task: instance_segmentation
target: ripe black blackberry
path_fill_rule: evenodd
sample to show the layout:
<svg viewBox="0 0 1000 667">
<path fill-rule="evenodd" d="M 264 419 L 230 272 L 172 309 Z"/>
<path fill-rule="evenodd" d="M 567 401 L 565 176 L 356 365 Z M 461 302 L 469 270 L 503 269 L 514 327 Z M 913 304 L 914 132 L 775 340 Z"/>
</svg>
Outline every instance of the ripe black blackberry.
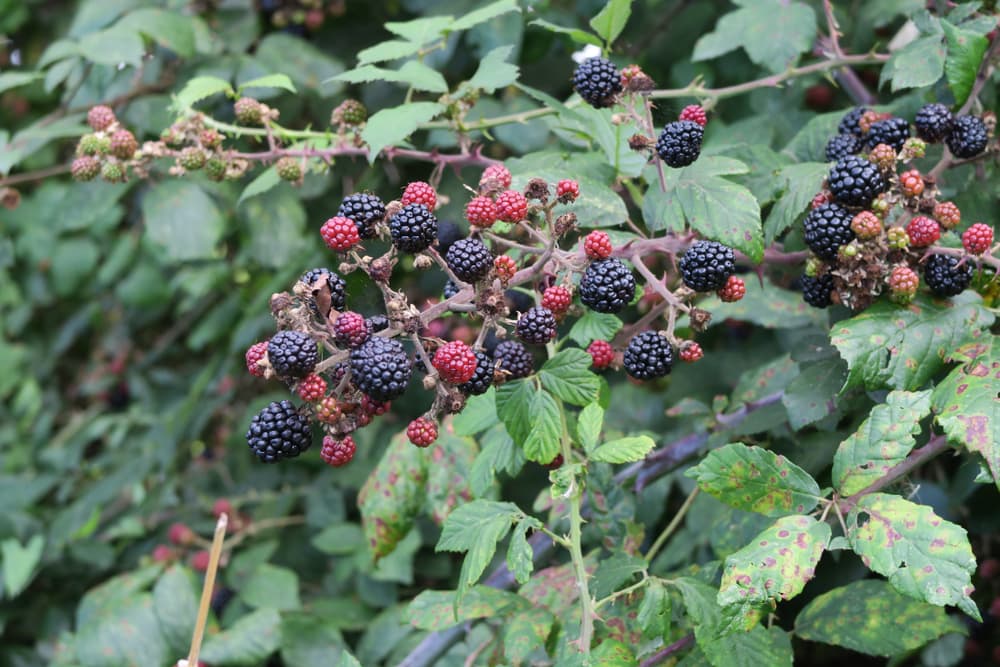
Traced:
<svg viewBox="0 0 1000 667">
<path fill-rule="evenodd" d="M 967 261 L 960 267 L 958 258 L 947 255 L 936 254 L 929 257 L 924 267 L 924 280 L 931 292 L 940 297 L 951 297 L 959 294 L 970 286 L 973 275 L 973 268 L 972 263 Z"/>
<path fill-rule="evenodd" d="M 533 358 L 530 352 L 519 342 L 506 340 L 499 343 L 492 354 L 498 369 L 507 373 L 509 379 L 515 379 L 527 377 L 533 372 Z"/>
<path fill-rule="evenodd" d="M 504 295 L 510 310 L 515 315 L 524 313 L 534 306 L 535 302 L 532 296 L 521 290 L 517 289 L 509 289 L 505 291 Z"/>
<path fill-rule="evenodd" d="M 519 318 L 516 324 L 516 334 L 522 341 L 532 344 L 545 344 L 555 337 L 557 330 L 556 318 L 550 309 L 542 306 L 536 306 L 531 308 Z"/>
<path fill-rule="evenodd" d="M 573 76 L 573 86 L 577 93 L 592 106 L 599 108 L 610 107 L 614 102 L 614 97 L 622 91 L 621 76 L 615 65 L 605 58 L 595 57 L 586 60 L 577 67 Z"/>
<path fill-rule="evenodd" d="M 656 151 L 659 156 L 668 166 L 676 168 L 683 167 L 691 164 L 699 157 L 705 129 L 694 121 L 674 121 L 666 125 L 658 137 L 656 144 Z"/>
<path fill-rule="evenodd" d="M 253 417 L 246 435 L 248 446 L 261 461 L 267 463 L 275 463 L 283 459 L 296 457 L 310 447 L 312 442 L 309 421 L 299 414 L 291 402 L 287 400 L 272 402 L 259 413 Z"/>
<path fill-rule="evenodd" d="M 351 219 L 357 227 L 359 236 L 363 239 L 373 238 L 376 234 L 376 225 L 383 220 L 386 214 L 386 209 L 384 204 L 378 196 L 365 193 L 355 193 L 344 198 L 337 212 L 337 216 L 345 217 Z"/>
<path fill-rule="evenodd" d="M 272 337 L 268 343 L 268 358 L 273 369 L 278 376 L 284 378 L 301 378 L 312 372 L 318 360 L 318 350 L 316 342 L 305 333 L 289 330 L 279 332 Z"/>
<path fill-rule="evenodd" d="M 823 259 L 834 260 L 840 247 L 855 239 L 855 234 L 851 228 L 852 214 L 837 203 L 828 203 L 811 210 L 804 220 L 804 239 L 806 244 L 814 254 Z"/>
<path fill-rule="evenodd" d="M 460 280 L 470 283 L 474 283 L 487 275 L 493 264 L 493 254 L 485 244 L 477 238 L 465 238 L 455 242 L 447 252 L 445 259 L 448 266 Z"/>
<path fill-rule="evenodd" d="M 855 155 L 862 150 L 862 143 L 860 138 L 852 134 L 838 134 L 831 138 L 828 142 L 825 149 L 825 156 L 827 161 L 835 161 L 848 156 Z"/>
<path fill-rule="evenodd" d="M 859 122 L 863 114 L 870 110 L 865 107 L 856 107 L 845 114 L 839 123 L 838 128 L 838 133 L 843 134 L 851 134 L 860 138 L 863 134 Z"/>
<path fill-rule="evenodd" d="M 329 289 L 331 298 L 331 307 L 336 310 L 341 311 L 346 309 L 346 283 L 338 274 L 326 268 L 315 268 L 306 272 L 300 279 L 300 281 L 311 288 L 316 287 L 317 280 L 325 273 L 327 276 L 327 285 Z M 315 313 L 317 311 L 315 301 L 311 299 L 310 304 Z M 316 293 L 315 288 L 312 293 L 314 297 Z M 325 317 L 327 313 L 322 313 L 321 316 Z"/>
<path fill-rule="evenodd" d="M 876 196 L 887 189 L 887 183 L 877 166 L 865 158 L 854 156 L 848 156 L 841 159 L 832 167 L 828 177 L 829 188 L 835 200 L 843 205 L 858 207 L 868 207 Z"/>
<path fill-rule="evenodd" d="M 679 266 L 684 284 L 691 289 L 700 292 L 710 292 L 723 288 L 728 280 L 735 272 L 735 255 L 733 249 L 718 242 L 701 240 L 695 243 L 687 250 L 680 261 Z"/>
<path fill-rule="evenodd" d="M 373 315 L 366 319 L 367 324 L 372 333 L 376 333 L 387 329 L 389 325 L 389 321 L 386 315 Z"/>
<path fill-rule="evenodd" d="M 826 308 L 832 304 L 831 298 L 833 289 L 833 280 L 831 274 L 825 274 L 818 277 L 802 276 L 801 281 L 804 301 L 809 305 L 816 308 Z"/>
<path fill-rule="evenodd" d="M 655 331 L 645 331 L 633 337 L 629 342 L 624 352 L 623 359 L 623 365 L 627 373 L 636 379 L 647 380 L 663 377 L 670 373 L 673 360 L 673 351 L 670 343 L 667 338 Z"/>
<path fill-rule="evenodd" d="M 985 150 L 988 142 L 987 128 L 981 118 L 974 116 L 961 116 L 954 119 L 946 140 L 947 146 L 953 155 L 959 158 L 971 158 L 977 156 Z"/>
<path fill-rule="evenodd" d="M 451 298 L 452 297 L 459 293 L 461 289 L 455 282 L 450 279 L 448 279 L 443 289 L 443 295 L 445 299 Z"/>
<path fill-rule="evenodd" d="M 351 351 L 350 360 L 351 378 L 355 386 L 372 400 L 382 402 L 394 400 L 405 392 L 412 373 L 412 365 L 401 343 L 397 340 L 374 336 L 361 346 Z"/>
<path fill-rule="evenodd" d="M 466 395 L 480 395 L 486 392 L 492 384 L 494 373 L 494 362 L 490 355 L 481 351 L 475 352 L 477 363 L 475 373 L 470 380 L 458 386 L 459 391 Z"/>
<path fill-rule="evenodd" d="M 928 142 L 935 143 L 942 141 L 947 135 L 951 127 L 953 119 L 952 113 L 945 105 L 938 103 L 929 103 L 920 108 L 915 117 L 915 125 L 918 137 Z"/>
<path fill-rule="evenodd" d="M 443 221 L 439 220 L 437 234 L 437 245 L 439 253 L 445 255 L 453 244 L 465 236 L 461 228 L 453 222 Z"/>
<path fill-rule="evenodd" d="M 636 284 L 635 279 L 630 269 L 622 261 L 615 258 L 592 261 L 583 274 L 579 287 L 580 298 L 582 303 L 593 310 L 604 313 L 618 313 L 635 297 Z"/>
<path fill-rule="evenodd" d="M 905 119 L 899 118 L 890 118 L 873 123 L 865 137 L 865 144 L 870 149 L 880 144 L 887 144 L 897 151 L 901 150 L 906 140 L 910 135 L 909 123 Z"/>
<path fill-rule="evenodd" d="M 392 242 L 399 250 L 414 253 L 427 249 L 436 240 L 437 230 L 437 219 L 427 207 L 422 204 L 410 204 L 403 207 L 401 211 L 394 215 L 389 224 Z"/>
</svg>

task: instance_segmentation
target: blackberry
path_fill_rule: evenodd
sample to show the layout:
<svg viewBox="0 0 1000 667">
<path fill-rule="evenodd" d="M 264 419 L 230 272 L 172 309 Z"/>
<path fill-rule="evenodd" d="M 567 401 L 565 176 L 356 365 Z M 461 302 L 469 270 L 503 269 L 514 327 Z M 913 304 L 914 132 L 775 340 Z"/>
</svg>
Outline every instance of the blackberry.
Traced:
<svg viewBox="0 0 1000 667">
<path fill-rule="evenodd" d="M 373 334 L 387 329 L 389 325 L 389 321 L 386 315 L 374 315 L 366 319 L 367 326 Z"/>
<path fill-rule="evenodd" d="M 971 262 L 965 262 L 961 267 L 957 266 L 960 259 L 947 255 L 931 255 L 924 267 L 924 280 L 931 292 L 940 297 L 948 297 L 957 295 L 963 291 L 970 285 L 973 275 L 973 267 Z"/>
<path fill-rule="evenodd" d="M 331 308 L 335 310 L 341 311 L 346 309 L 346 283 L 338 274 L 326 268 L 315 268 L 306 272 L 300 279 L 301 282 L 313 289 L 312 294 L 315 298 L 317 286 L 315 285 L 322 275 L 326 273 L 326 279 L 331 298 Z M 318 312 L 314 299 L 309 303 L 314 312 Z M 327 313 L 319 313 L 322 317 L 326 317 Z"/>
<path fill-rule="evenodd" d="M 856 107 L 845 114 L 839 123 L 837 131 L 841 134 L 851 134 L 860 138 L 863 134 L 859 122 L 863 114 L 870 110 L 865 107 Z"/>
<path fill-rule="evenodd" d="M 908 122 L 901 118 L 890 118 L 874 122 L 865 136 L 865 143 L 868 148 L 873 148 L 879 144 L 885 144 L 890 146 L 897 152 L 902 149 L 906 139 L 910 137 L 910 130 Z"/>
<path fill-rule="evenodd" d="M 526 312 L 535 305 L 535 301 L 529 294 L 517 289 L 510 289 L 505 292 L 505 296 L 511 311 L 515 314 L 521 314 Z"/>
<path fill-rule="evenodd" d="M 962 116 L 955 119 L 946 138 L 947 145 L 952 154 L 959 158 L 972 158 L 983 152 L 986 148 L 988 141 L 987 129 L 984 123 L 978 116 Z"/>
<path fill-rule="evenodd" d="M 436 237 L 439 252 L 444 256 L 453 244 L 464 237 L 464 234 L 460 227 L 454 223 L 446 221 L 439 221 Z"/>
<path fill-rule="evenodd" d="M 636 379 L 647 380 L 663 377 L 670 373 L 673 360 L 673 351 L 668 339 L 655 331 L 645 331 L 631 338 L 624 352 L 623 359 L 623 365 L 627 373 Z"/>
<path fill-rule="evenodd" d="M 854 156 L 849 156 L 839 160 L 831 169 L 828 176 L 829 188 L 835 200 L 843 205 L 859 207 L 868 207 L 876 196 L 887 189 L 887 184 L 878 167 L 865 158 Z"/>
<path fill-rule="evenodd" d="M 316 342 L 305 333 L 289 330 L 279 332 L 268 341 L 268 357 L 272 367 L 279 377 L 292 378 L 300 378 L 312 373 L 318 359 L 318 350 Z"/>
<path fill-rule="evenodd" d="M 599 57 L 594 57 L 586 60 L 577 67 L 573 76 L 573 86 L 578 94 L 593 107 L 602 108 L 611 106 L 614 102 L 614 97 L 622 91 L 621 77 L 619 71 L 609 60 Z"/>
<path fill-rule="evenodd" d="M 826 308 L 832 304 L 831 296 L 833 289 L 833 280 L 831 274 L 825 274 L 819 277 L 803 276 L 801 280 L 804 301 L 810 306 L 818 308 Z"/>
<path fill-rule="evenodd" d="M 702 240 L 695 243 L 686 251 L 679 264 L 684 284 L 692 290 L 700 292 L 708 292 L 718 290 L 724 287 L 729 279 L 735 272 L 735 255 L 733 249 L 718 242 Z"/>
<path fill-rule="evenodd" d="M 488 273 L 493 264 L 493 255 L 487 246 L 477 238 L 465 238 L 455 242 L 447 252 L 445 259 L 447 264 L 459 279 L 469 283 L 473 283 L 485 277 Z"/>
<path fill-rule="evenodd" d="M 951 111 L 944 105 L 939 103 L 925 104 L 917 113 L 914 122 L 918 137 L 928 142 L 935 143 L 942 141 L 948 135 L 953 119 Z"/>
<path fill-rule="evenodd" d="M 837 252 L 841 246 L 855 239 L 855 235 L 851 227 L 853 215 L 837 203 L 828 203 L 820 206 L 810 211 L 804 221 L 804 239 L 806 244 L 814 254 L 823 259 L 832 260 L 837 257 Z"/>
<path fill-rule="evenodd" d="M 458 385 L 459 391 L 466 395 L 480 395 L 486 392 L 492 384 L 494 372 L 494 362 L 488 354 L 478 350 L 475 354 L 477 363 L 474 375 L 471 379 L 464 383 Z"/>
<path fill-rule="evenodd" d="M 554 315 L 551 310 L 542 306 L 536 306 L 531 308 L 519 318 L 516 324 L 516 332 L 518 337 L 526 343 L 535 344 L 544 344 L 556 337 L 557 323 Z"/>
<path fill-rule="evenodd" d="M 656 151 L 659 156 L 668 166 L 676 168 L 683 167 L 691 164 L 699 157 L 705 129 L 694 121 L 674 121 L 666 125 L 658 137 L 656 144 Z"/>
<path fill-rule="evenodd" d="M 294 458 L 309 448 L 312 443 L 309 421 L 297 412 L 291 402 L 284 400 L 279 402 L 272 402 L 253 418 L 246 435 L 248 446 L 261 461 L 267 463 L 275 463 L 285 458 Z"/>
<path fill-rule="evenodd" d="M 622 261 L 615 258 L 592 261 L 585 271 L 579 285 L 580 302 L 593 310 L 604 313 L 618 313 L 635 297 L 636 283 L 631 271 Z"/>
<path fill-rule="evenodd" d="M 862 143 L 859 137 L 852 134 L 838 134 L 830 139 L 827 144 L 825 150 L 825 156 L 827 161 L 837 161 L 844 157 L 851 155 L 855 155 L 862 150 Z"/>
<path fill-rule="evenodd" d="M 449 279 L 446 283 L 443 289 L 443 295 L 445 299 L 449 299 L 459 293 L 461 289 L 455 282 Z"/>
<path fill-rule="evenodd" d="M 384 204 L 378 196 L 365 193 L 354 193 L 344 198 L 337 212 L 336 216 L 350 218 L 356 225 L 360 238 L 365 239 L 373 238 L 376 234 L 376 225 L 383 220 L 386 214 L 386 209 Z"/>
<path fill-rule="evenodd" d="M 498 370 L 506 372 L 510 379 L 515 379 L 527 377 L 533 372 L 533 357 L 524 345 L 515 341 L 502 341 L 496 347 L 493 353 L 493 358 L 497 365 Z"/>
<path fill-rule="evenodd" d="M 401 343 L 397 340 L 378 337 L 373 337 L 350 353 L 350 365 L 353 382 L 358 389 L 375 401 L 381 402 L 390 401 L 400 396 L 405 392 L 412 373 L 411 363 Z"/>
<path fill-rule="evenodd" d="M 425 250 L 436 240 L 437 230 L 437 219 L 424 204 L 410 204 L 403 207 L 401 211 L 392 217 L 389 226 L 393 244 L 400 250 L 413 253 Z"/>
</svg>

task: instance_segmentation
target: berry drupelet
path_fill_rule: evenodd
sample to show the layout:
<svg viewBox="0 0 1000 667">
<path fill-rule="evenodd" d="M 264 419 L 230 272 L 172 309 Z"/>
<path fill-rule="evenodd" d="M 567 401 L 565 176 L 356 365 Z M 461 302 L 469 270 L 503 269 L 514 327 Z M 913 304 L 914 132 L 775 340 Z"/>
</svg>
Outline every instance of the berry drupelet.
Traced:
<svg viewBox="0 0 1000 667">
<path fill-rule="evenodd" d="M 406 205 L 391 219 L 389 227 L 393 244 L 401 251 L 413 253 L 420 252 L 428 248 L 436 240 L 437 230 L 437 219 L 425 205 L 417 203 Z"/>
<path fill-rule="evenodd" d="M 733 249 L 718 242 L 702 240 L 695 243 L 688 249 L 680 260 L 679 267 L 685 285 L 694 291 L 707 292 L 718 290 L 724 287 L 730 276 L 735 273 L 735 255 Z"/>
<path fill-rule="evenodd" d="M 675 168 L 683 167 L 691 164 L 699 157 L 705 129 L 694 121 L 674 121 L 666 125 L 658 137 L 656 144 L 656 151 L 660 158 L 669 166 Z"/>
<path fill-rule="evenodd" d="M 619 71 L 609 60 L 599 57 L 593 57 L 582 62 L 576 69 L 573 76 L 573 86 L 577 93 L 590 105 L 597 108 L 603 108 L 611 106 L 614 102 L 615 96 L 622 91 L 621 77 Z"/>
<path fill-rule="evenodd" d="M 959 294 L 970 285 L 973 275 L 973 267 L 971 262 L 964 262 L 960 267 L 958 258 L 947 255 L 936 254 L 929 257 L 924 267 L 924 280 L 931 292 L 940 297 L 951 297 Z"/>
<path fill-rule="evenodd" d="M 552 311 L 543 306 L 536 306 L 531 308 L 520 317 L 516 324 L 516 334 L 523 341 L 530 344 L 545 344 L 555 337 L 557 330 L 557 321 Z"/>
<path fill-rule="evenodd" d="M 355 348 L 366 342 L 371 334 L 371 330 L 368 322 L 361 314 L 351 311 L 340 312 L 334 323 L 334 336 L 338 345 L 347 348 Z"/>
<path fill-rule="evenodd" d="M 344 198 L 337 212 L 337 216 L 347 218 L 353 221 L 357 227 L 360 239 L 372 239 L 376 234 L 376 227 L 384 218 L 386 214 L 385 205 L 379 197 L 371 194 L 363 193 L 354 193 Z"/>
<path fill-rule="evenodd" d="M 405 392 L 412 373 L 412 365 L 400 341 L 379 337 L 372 337 L 366 343 L 351 351 L 350 358 L 351 377 L 354 384 L 365 394 L 379 402 L 389 401 L 399 397 Z"/>
<path fill-rule="evenodd" d="M 663 377 L 670 373 L 673 361 L 673 350 L 667 338 L 655 331 L 645 331 L 635 336 L 629 341 L 623 356 L 623 366 L 629 375 L 640 380 L 648 380 Z"/>
<path fill-rule="evenodd" d="M 848 156 L 839 160 L 831 169 L 828 176 L 829 188 L 835 200 L 843 205 L 858 207 L 868 207 L 874 198 L 887 189 L 887 184 L 879 169 L 867 159 L 855 156 Z"/>
<path fill-rule="evenodd" d="M 308 420 L 299 414 L 288 400 L 272 402 L 253 418 L 246 435 L 248 446 L 261 461 L 267 463 L 274 463 L 286 458 L 294 458 L 310 447 L 312 439 Z"/>
<path fill-rule="evenodd" d="M 470 283 L 474 283 L 487 275 L 493 264 L 493 254 L 485 244 L 477 238 L 467 238 L 456 241 L 448 250 L 445 259 L 448 266 L 460 280 Z"/>
<path fill-rule="evenodd" d="M 635 297 L 636 283 L 631 271 L 622 261 L 613 258 L 592 261 L 586 269 L 579 285 L 580 302 L 593 310 L 604 313 L 618 313 Z"/>
<path fill-rule="evenodd" d="M 277 375 L 284 378 L 301 378 L 312 372 L 318 360 L 318 350 L 316 342 L 308 335 L 299 331 L 285 330 L 277 333 L 269 340 L 267 350 L 270 363 Z"/>
</svg>

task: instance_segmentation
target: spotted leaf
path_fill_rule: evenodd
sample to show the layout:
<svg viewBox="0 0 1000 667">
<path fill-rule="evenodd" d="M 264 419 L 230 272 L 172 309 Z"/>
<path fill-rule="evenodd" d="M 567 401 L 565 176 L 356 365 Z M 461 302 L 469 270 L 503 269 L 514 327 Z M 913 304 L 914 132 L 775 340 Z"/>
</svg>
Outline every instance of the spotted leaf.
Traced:
<svg viewBox="0 0 1000 667">
<path fill-rule="evenodd" d="M 427 460 L 423 451 L 413 446 L 403 433 L 393 439 L 379 463 L 369 476 L 359 493 L 359 504 L 365 536 L 371 553 L 376 559 L 389 555 L 412 528 L 414 520 L 423 507 L 425 496 L 425 482 L 427 478 Z"/>
<path fill-rule="evenodd" d="M 470 588 L 462 598 L 461 603 L 456 605 L 456 591 L 441 591 L 425 590 L 410 602 L 407 608 L 407 617 L 412 626 L 425 630 L 442 630 L 466 621 L 527 610 L 531 605 L 526 599 L 516 594 L 479 585 Z"/>
</svg>

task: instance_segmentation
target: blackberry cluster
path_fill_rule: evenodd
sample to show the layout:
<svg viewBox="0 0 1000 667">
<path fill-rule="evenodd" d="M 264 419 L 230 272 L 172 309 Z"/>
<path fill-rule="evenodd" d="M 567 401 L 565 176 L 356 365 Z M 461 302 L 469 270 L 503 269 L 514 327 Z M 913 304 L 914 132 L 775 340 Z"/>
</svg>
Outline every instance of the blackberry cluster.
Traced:
<svg viewBox="0 0 1000 667">
<path fill-rule="evenodd" d="M 618 313 L 635 297 L 636 283 L 631 270 L 620 260 L 613 258 L 592 261 L 585 271 L 579 285 L 580 302 L 593 310 L 603 313 Z"/>
<path fill-rule="evenodd" d="M 857 156 L 848 156 L 839 160 L 830 171 L 828 179 L 830 190 L 836 201 L 846 206 L 867 207 L 876 196 L 887 189 L 887 184 L 878 168 L 868 160 Z"/>
<path fill-rule="evenodd" d="M 352 382 L 366 395 L 378 402 L 390 401 L 402 395 L 407 388 L 412 372 L 412 365 L 401 343 L 396 340 L 376 336 L 371 338 L 365 343 L 350 353 L 350 366 Z"/>
<path fill-rule="evenodd" d="M 851 224 L 853 217 L 851 213 L 838 204 L 834 203 L 828 203 L 811 210 L 804 220 L 804 235 L 805 243 L 814 254 L 823 259 L 832 260 L 836 258 L 839 247 L 852 241 L 855 237 Z"/>
<path fill-rule="evenodd" d="M 729 277 L 735 273 L 735 254 L 732 248 L 714 241 L 698 241 L 691 246 L 680 260 L 679 266 L 684 284 L 691 289 L 698 292 L 706 292 L 718 290 L 724 287 Z"/>
<path fill-rule="evenodd" d="M 622 91 L 621 77 L 619 71 L 609 60 L 599 57 L 594 57 L 586 60 L 577 67 L 573 76 L 573 86 L 577 93 L 590 105 L 597 108 L 603 108 L 611 106 L 614 102 L 615 96 Z"/>
<path fill-rule="evenodd" d="M 545 344 L 554 338 L 557 332 L 557 321 L 551 310 L 542 306 L 536 306 L 531 308 L 518 319 L 516 326 L 516 332 L 519 338 L 528 344 Z"/>
<path fill-rule="evenodd" d="M 253 418 L 246 435 L 249 447 L 262 462 L 275 463 L 283 459 L 296 457 L 311 446 L 312 439 L 309 421 L 297 412 L 294 406 L 287 400 L 272 402 Z"/>
<path fill-rule="evenodd" d="M 864 134 L 860 125 L 860 119 L 869 109 L 865 107 L 855 107 L 844 116 L 838 124 L 838 134 L 850 134 L 860 138 Z"/>
<path fill-rule="evenodd" d="M 894 150 L 899 151 L 910 136 L 909 123 L 903 118 L 890 118 L 874 122 L 865 136 L 865 143 L 868 148 L 873 148 L 879 144 L 885 144 L 891 146 Z"/>
<path fill-rule="evenodd" d="M 827 161 L 836 161 L 848 156 L 855 155 L 860 152 L 863 146 L 860 137 L 853 134 L 838 134 L 831 138 L 827 144 L 825 150 L 825 157 Z"/>
<path fill-rule="evenodd" d="M 699 124 L 693 121 L 674 121 L 666 125 L 659 136 L 656 143 L 656 151 L 660 158 L 670 167 L 677 168 L 690 165 L 699 157 L 705 129 Z"/>
<path fill-rule="evenodd" d="M 331 270 L 324 268 L 317 268 L 307 271 L 299 280 L 308 287 L 313 288 L 312 295 L 315 298 L 317 288 L 314 287 L 323 274 L 326 274 L 326 282 L 330 292 L 331 298 L 331 308 L 335 310 L 341 311 L 346 309 L 346 283 L 341 277 Z M 314 298 L 311 303 L 312 309 L 317 311 Z M 322 313 L 321 316 L 325 317 L 327 313 Z"/>
<path fill-rule="evenodd" d="M 646 331 L 636 335 L 629 341 L 623 356 L 623 366 L 629 375 L 640 380 L 648 380 L 666 376 L 671 371 L 673 360 L 673 352 L 672 347 L 668 339 L 656 331 Z"/>
<path fill-rule="evenodd" d="M 801 280 L 804 301 L 811 306 L 818 308 L 828 308 L 832 303 L 832 294 L 834 287 L 832 276 L 828 273 L 817 277 L 803 276 Z"/>
<path fill-rule="evenodd" d="M 468 283 L 474 283 L 486 277 L 493 264 L 493 255 L 489 248 L 480 240 L 476 238 L 464 238 L 453 243 L 447 252 L 445 259 L 448 266 L 458 278 Z"/>
<path fill-rule="evenodd" d="M 375 238 L 376 233 L 376 227 L 384 218 L 386 214 L 386 209 L 384 204 L 378 196 L 365 193 L 355 193 L 344 198 L 337 212 L 337 216 L 349 218 L 356 224 L 360 238 L 365 239 Z"/>
<path fill-rule="evenodd" d="M 389 226 L 392 243 L 400 250 L 405 252 L 416 253 L 427 249 L 436 239 L 438 223 L 436 218 L 428 208 L 422 204 L 410 204 L 403 207 L 401 211 L 392 217 Z"/>
<path fill-rule="evenodd" d="M 476 369 L 472 378 L 463 384 L 458 385 L 458 389 L 464 394 L 470 396 L 483 394 L 489 389 L 493 382 L 494 372 L 494 361 L 487 353 L 480 351 L 476 351 Z"/>
<path fill-rule="evenodd" d="M 508 378 L 512 380 L 527 377 L 533 372 L 533 358 L 531 354 L 522 344 L 515 341 L 501 341 L 494 350 L 493 358 L 498 370 L 507 374 Z"/>
<path fill-rule="evenodd" d="M 945 139 L 951 128 L 953 117 L 951 112 L 945 105 L 938 103 L 925 104 L 917 113 L 914 122 L 918 137 L 930 143 L 938 143 Z"/>
<path fill-rule="evenodd" d="M 931 292 L 940 297 L 947 297 L 956 296 L 970 286 L 973 275 L 973 265 L 967 261 L 960 267 L 958 258 L 947 255 L 934 254 L 929 257 L 924 267 L 924 280 Z"/>
<path fill-rule="evenodd" d="M 268 357 L 271 365 L 277 375 L 284 378 L 301 378 L 312 372 L 318 360 L 318 349 L 315 341 L 308 335 L 298 331 L 287 330 L 279 332 L 268 341 Z"/>
<path fill-rule="evenodd" d="M 954 120 L 946 138 L 946 144 L 953 155 L 959 158 L 967 159 L 975 157 L 984 151 L 988 143 L 988 133 L 985 123 L 977 116 L 960 116 Z"/>
</svg>

